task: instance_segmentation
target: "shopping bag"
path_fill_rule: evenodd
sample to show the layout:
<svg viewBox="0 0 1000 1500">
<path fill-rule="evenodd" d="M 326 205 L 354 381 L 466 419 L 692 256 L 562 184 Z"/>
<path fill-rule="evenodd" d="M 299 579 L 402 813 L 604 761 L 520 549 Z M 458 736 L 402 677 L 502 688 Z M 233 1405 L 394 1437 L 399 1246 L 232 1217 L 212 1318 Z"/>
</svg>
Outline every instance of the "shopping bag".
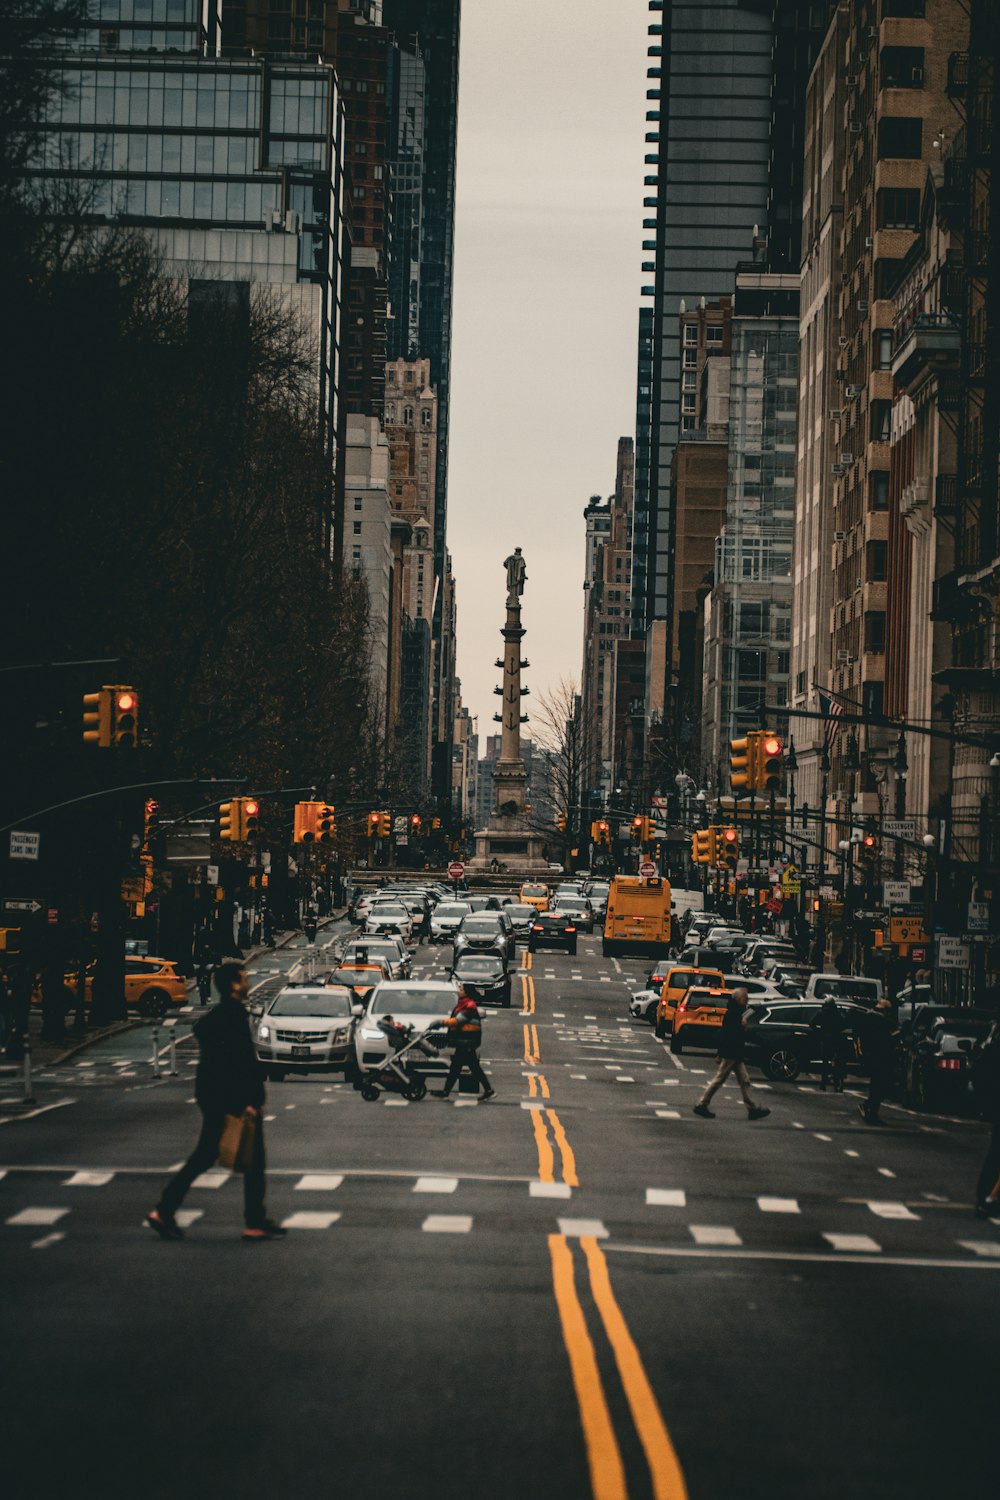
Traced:
<svg viewBox="0 0 1000 1500">
<path fill-rule="evenodd" d="M 219 1144 L 219 1163 L 236 1174 L 248 1171 L 253 1155 L 256 1122 L 253 1116 L 227 1114 L 224 1118 L 224 1125 Z"/>
</svg>

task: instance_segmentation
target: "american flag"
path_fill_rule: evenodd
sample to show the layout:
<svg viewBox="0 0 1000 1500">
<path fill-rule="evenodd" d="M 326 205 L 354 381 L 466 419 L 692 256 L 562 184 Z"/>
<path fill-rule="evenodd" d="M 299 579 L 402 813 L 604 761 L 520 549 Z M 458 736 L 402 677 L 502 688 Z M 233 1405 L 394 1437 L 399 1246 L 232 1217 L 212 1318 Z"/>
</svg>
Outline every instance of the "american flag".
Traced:
<svg viewBox="0 0 1000 1500">
<path fill-rule="evenodd" d="M 832 747 L 840 726 L 839 721 L 844 712 L 844 706 L 821 689 L 816 688 L 821 711 L 826 721 L 825 734 L 826 747 L 828 752 Z"/>
</svg>

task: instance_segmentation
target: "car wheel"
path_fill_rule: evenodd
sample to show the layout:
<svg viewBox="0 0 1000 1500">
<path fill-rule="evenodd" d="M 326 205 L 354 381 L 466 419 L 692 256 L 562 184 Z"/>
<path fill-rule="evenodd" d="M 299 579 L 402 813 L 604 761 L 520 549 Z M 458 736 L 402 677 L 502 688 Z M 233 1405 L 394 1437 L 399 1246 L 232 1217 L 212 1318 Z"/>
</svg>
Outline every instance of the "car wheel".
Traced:
<svg viewBox="0 0 1000 1500">
<path fill-rule="evenodd" d="M 670 1046 L 671 1053 L 676 1055 L 681 1054 L 683 1049 L 681 1040 L 676 1032 L 671 1035 Z"/>
<path fill-rule="evenodd" d="M 370 1083 L 364 1083 L 361 1087 L 360 1091 L 362 1098 L 368 1102 L 375 1102 L 379 1097 L 379 1089 Z"/>
<path fill-rule="evenodd" d="M 149 989 L 140 995 L 137 1005 L 138 1011 L 141 1016 L 151 1019 L 161 1019 L 167 1014 L 170 1004 L 169 996 L 161 989 Z"/>
<path fill-rule="evenodd" d="M 505 992 L 502 1001 L 502 1006 L 505 1008 L 511 1008 L 512 1000 L 511 990 L 508 988 Z"/>
<path fill-rule="evenodd" d="M 577 946 L 575 942 L 568 950 L 570 956 L 576 956 L 577 952 Z"/>
<path fill-rule="evenodd" d="M 282 1068 L 268 1068 L 267 1073 L 268 1081 L 279 1082 L 284 1081 L 285 1072 Z"/>
<path fill-rule="evenodd" d="M 654 1029 L 657 1039 L 661 1040 L 665 1040 L 668 1034 L 665 1023 L 660 1017 L 654 1015 Z"/>
<path fill-rule="evenodd" d="M 795 1052 L 788 1048 L 775 1048 L 766 1059 L 764 1070 L 768 1078 L 777 1081 L 794 1081 L 799 1075 L 801 1071 L 801 1060 Z"/>
</svg>

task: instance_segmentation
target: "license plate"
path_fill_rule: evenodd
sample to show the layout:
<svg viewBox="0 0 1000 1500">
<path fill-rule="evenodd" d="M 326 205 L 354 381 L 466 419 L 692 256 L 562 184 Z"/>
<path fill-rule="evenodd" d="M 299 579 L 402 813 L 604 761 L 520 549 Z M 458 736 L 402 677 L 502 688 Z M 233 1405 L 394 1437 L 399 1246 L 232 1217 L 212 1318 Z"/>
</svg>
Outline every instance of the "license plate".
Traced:
<svg viewBox="0 0 1000 1500">
<path fill-rule="evenodd" d="M 307 1045 L 293 1045 L 291 1051 L 293 1057 L 309 1057 L 311 1053 L 311 1048 Z"/>
</svg>

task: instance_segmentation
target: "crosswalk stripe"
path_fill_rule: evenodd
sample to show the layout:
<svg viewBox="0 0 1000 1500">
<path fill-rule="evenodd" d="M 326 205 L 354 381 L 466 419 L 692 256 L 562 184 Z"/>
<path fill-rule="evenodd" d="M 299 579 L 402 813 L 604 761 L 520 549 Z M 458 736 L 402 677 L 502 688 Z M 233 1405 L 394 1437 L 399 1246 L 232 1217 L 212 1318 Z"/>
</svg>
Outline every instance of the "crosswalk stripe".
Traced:
<svg viewBox="0 0 1000 1500">
<path fill-rule="evenodd" d="M 175 1217 L 178 1224 L 183 1228 L 188 1228 L 204 1216 L 203 1210 L 191 1209 L 181 1209 L 176 1212 Z"/>
<path fill-rule="evenodd" d="M 900 1202 L 871 1200 L 866 1205 L 872 1213 L 882 1218 L 897 1220 L 919 1220 L 919 1216 L 907 1208 L 905 1204 Z"/>
<path fill-rule="evenodd" d="M 686 1207 L 686 1194 L 684 1190 L 674 1189 L 646 1188 L 645 1201 L 648 1206 Z"/>
<path fill-rule="evenodd" d="M 876 1253 L 881 1251 L 881 1246 L 867 1235 L 836 1233 L 824 1232 L 823 1237 L 835 1251 Z"/>
<path fill-rule="evenodd" d="M 194 1180 L 193 1187 L 197 1189 L 218 1189 L 229 1180 L 230 1174 L 223 1170 L 214 1169 L 200 1175 Z"/>
<path fill-rule="evenodd" d="M 1000 1257 L 1000 1241 L 982 1241 L 960 1240 L 956 1242 L 961 1248 L 969 1250 L 978 1257 L 995 1259 Z"/>
<path fill-rule="evenodd" d="M 13 1216 L 7 1218 L 6 1223 L 12 1226 L 23 1226 L 40 1227 L 53 1225 L 70 1212 L 69 1208 L 61 1207 L 25 1208 Z"/>
<path fill-rule="evenodd" d="M 691 1234 L 696 1244 L 704 1246 L 738 1246 L 742 1244 L 741 1238 L 733 1228 L 727 1226 L 699 1225 L 688 1225 Z"/>
<path fill-rule="evenodd" d="M 537 1180 L 529 1182 L 529 1195 L 534 1198 L 563 1199 L 569 1199 L 572 1195 L 572 1189 L 569 1183 L 561 1182 L 549 1182 Z"/>
<path fill-rule="evenodd" d="M 343 1181 L 343 1176 L 339 1174 L 323 1173 L 312 1173 L 303 1175 L 295 1186 L 295 1191 L 333 1191 L 340 1187 Z"/>
<path fill-rule="evenodd" d="M 450 1194 L 456 1191 L 458 1184 L 458 1179 L 454 1177 L 439 1177 L 423 1176 L 417 1178 L 412 1190 L 414 1193 L 433 1194 Z"/>
<path fill-rule="evenodd" d="M 602 1220 L 594 1219 L 575 1219 L 559 1218 L 557 1221 L 560 1234 L 567 1238 L 581 1238 L 585 1237 L 600 1238 L 608 1238 L 608 1232 Z"/>
<path fill-rule="evenodd" d="M 467 1233 L 471 1231 L 473 1224 L 473 1217 L 469 1215 L 429 1215 L 424 1220 L 421 1227 L 424 1232 L 435 1233 Z"/>
<path fill-rule="evenodd" d="M 81 1170 L 73 1173 L 62 1185 L 67 1186 L 90 1186 L 94 1187 L 106 1185 L 112 1181 L 114 1176 L 113 1172 L 85 1171 Z"/>
<path fill-rule="evenodd" d="M 286 1217 L 282 1222 L 282 1227 L 290 1229 L 300 1229 L 321 1230 L 328 1229 L 341 1218 L 341 1214 L 336 1212 L 298 1211 Z"/>
<path fill-rule="evenodd" d="M 798 1202 L 795 1198 L 761 1196 L 756 1199 L 761 1212 L 772 1213 L 797 1214 L 801 1211 Z"/>
</svg>

